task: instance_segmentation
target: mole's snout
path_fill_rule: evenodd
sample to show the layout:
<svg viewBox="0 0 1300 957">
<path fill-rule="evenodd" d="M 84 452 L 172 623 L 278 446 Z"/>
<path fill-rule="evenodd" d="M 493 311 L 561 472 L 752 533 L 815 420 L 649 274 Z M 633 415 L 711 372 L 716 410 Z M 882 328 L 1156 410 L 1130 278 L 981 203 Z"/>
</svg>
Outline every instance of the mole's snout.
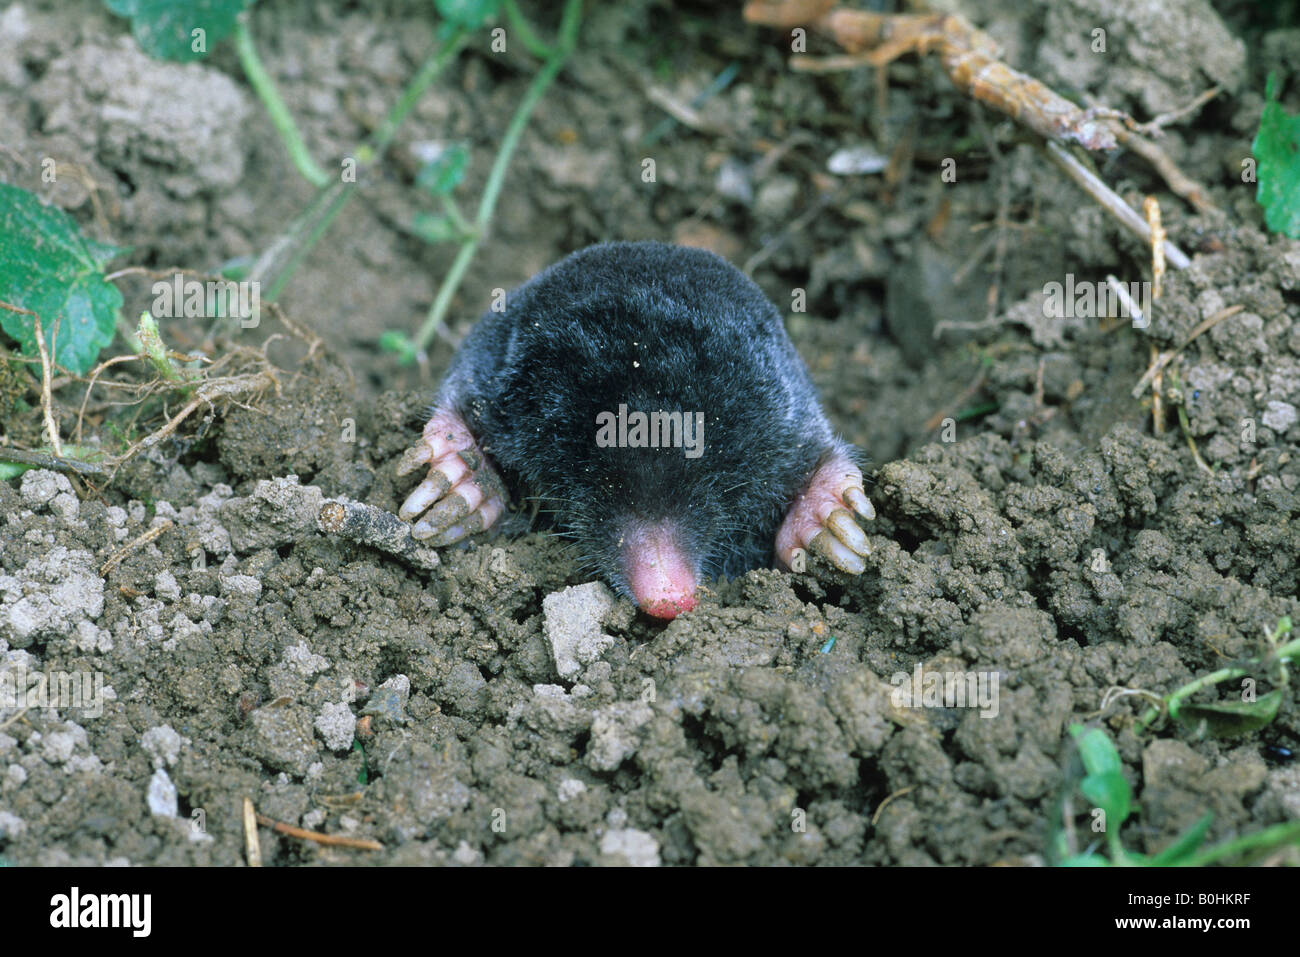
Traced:
<svg viewBox="0 0 1300 957">
<path fill-rule="evenodd" d="M 638 526 L 625 534 L 622 544 L 622 557 L 628 583 L 639 606 L 650 615 L 667 620 L 692 610 L 696 604 L 695 592 L 697 584 L 694 564 L 671 527 L 651 524 Z"/>
</svg>

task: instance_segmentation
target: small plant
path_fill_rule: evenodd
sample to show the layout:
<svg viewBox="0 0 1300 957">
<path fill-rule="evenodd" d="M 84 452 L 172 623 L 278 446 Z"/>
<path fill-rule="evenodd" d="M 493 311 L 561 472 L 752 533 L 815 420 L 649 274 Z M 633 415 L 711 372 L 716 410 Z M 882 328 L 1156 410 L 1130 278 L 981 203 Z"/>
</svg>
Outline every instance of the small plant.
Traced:
<svg viewBox="0 0 1300 957">
<path fill-rule="evenodd" d="M 1221 669 L 1196 679 L 1175 690 L 1143 715 L 1138 724 L 1139 730 L 1148 727 L 1163 713 L 1183 724 L 1201 728 L 1216 736 L 1232 736 L 1259 730 L 1272 722 L 1278 714 L 1289 679 L 1288 665 L 1300 655 L 1300 639 L 1284 642 L 1294 625 L 1289 616 L 1282 616 L 1271 630 L 1265 628 L 1263 653 L 1249 660 Z M 1241 699 L 1192 704 L 1187 699 L 1199 690 L 1235 680 L 1242 682 Z M 1261 695 L 1255 693 L 1255 676 L 1265 676 L 1274 684 L 1273 690 Z"/>
<path fill-rule="evenodd" d="M 248 12 L 252 0 L 103 0 L 108 10 L 130 19 L 133 34 L 143 50 L 158 59 L 197 61 L 230 36 L 247 80 L 263 104 L 297 172 L 316 189 L 315 196 L 281 234 L 268 240 L 261 254 L 220 268 L 227 276 L 234 272 L 264 301 L 274 302 L 302 261 L 353 196 L 360 174 L 380 161 L 420 97 L 482 27 L 504 13 L 512 39 L 543 62 L 503 134 L 472 221 L 461 214 L 452 195 L 470 163 L 468 145 L 454 142 L 427 159 L 416 185 L 438 203 L 442 211 L 413 219 L 410 230 L 430 242 L 453 242 L 460 246 L 418 335 L 390 331 L 379 344 L 403 362 L 417 361 L 441 329 L 457 288 L 488 229 L 514 151 L 534 109 L 575 48 L 582 0 L 565 1 L 554 44 L 545 43 L 512 0 L 433 0 L 439 20 L 434 46 L 374 131 L 343 158 L 333 173 L 315 160 L 254 46 Z M 50 446 L 43 450 L 0 449 L 7 475 L 35 465 L 98 474 L 104 470 L 86 458 L 69 459 L 60 437 L 50 387 L 66 383 L 59 372 L 96 381 L 99 371 L 122 357 L 96 367 L 100 354 L 119 333 L 133 355 L 148 363 L 159 379 L 151 388 L 179 393 L 187 411 L 218 396 L 232 398 L 269 385 L 268 370 L 211 382 L 190 358 L 169 352 L 151 314 L 134 329 L 122 319 L 123 297 L 111 280 L 122 274 L 146 272 L 138 266 L 106 275 L 108 262 L 128 251 L 88 238 L 68 215 L 18 187 L 0 184 L 0 329 L 17 341 L 24 357 L 40 356 L 42 403 Z M 106 464 L 116 467 L 128 455 L 162 437 L 157 434 L 145 437 Z M 7 364 L 23 380 L 34 361 Z M 169 435 L 179 421 L 174 417 L 162 432 Z"/>
<path fill-rule="evenodd" d="M 1054 829 L 1049 848 L 1062 866 L 1202 866 L 1249 853 L 1256 853 L 1300 842 L 1300 821 L 1287 822 L 1204 849 L 1200 847 L 1215 817 L 1209 811 L 1160 852 L 1151 855 L 1135 852 L 1124 847 L 1121 836 L 1122 825 L 1138 810 L 1131 787 L 1124 776 L 1121 758 L 1109 736 L 1100 728 L 1072 725 L 1070 731 L 1076 745 L 1083 772 L 1063 796 L 1060 823 Z M 1103 835 L 1104 844 L 1099 848 L 1096 842 L 1081 851 L 1072 812 L 1075 791 L 1089 803 L 1092 833 Z"/>
<path fill-rule="evenodd" d="M 1257 135 L 1252 145 L 1252 151 L 1257 162 L 1257 202 L 1263 207 L 1266 224 L 1271 231 L 1300 239 L 1300 115 L 1288 114 L 1275 97 L 1277 76 L 1271 73 L 1266 82 L 1265 102 Z"/>
</svg>

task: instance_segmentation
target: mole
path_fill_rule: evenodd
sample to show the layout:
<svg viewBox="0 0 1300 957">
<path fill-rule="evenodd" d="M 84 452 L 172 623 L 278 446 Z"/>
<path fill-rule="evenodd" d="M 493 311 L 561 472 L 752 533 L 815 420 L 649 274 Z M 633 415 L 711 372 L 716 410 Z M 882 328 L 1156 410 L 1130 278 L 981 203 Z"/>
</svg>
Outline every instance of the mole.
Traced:
<svg viewBox="0 0 1300 957">
<path fill-rule="evenodd" d="M 532 496 L 574 543 L 583 565 L 650 615 L 667 620 L 694 609 L 701 580 L 776 564 L 800 569 L 808 548 L 851 575 L 864 571 L 869 541 L 854 517 L 874 518 L 854 448 L 835 436 L 777 309 L 744 273 L 710 251 L 655 242 L 609 242 L 581 249 L 534 276 L 480 318 L 460 346 L 438 392 L 421 440 L 398 462 L 399 476 L 429 468 L 399 510 L 415 538 L 440 547 L 492 528 L 502 517 L 510 497 Z"/>
</svg>

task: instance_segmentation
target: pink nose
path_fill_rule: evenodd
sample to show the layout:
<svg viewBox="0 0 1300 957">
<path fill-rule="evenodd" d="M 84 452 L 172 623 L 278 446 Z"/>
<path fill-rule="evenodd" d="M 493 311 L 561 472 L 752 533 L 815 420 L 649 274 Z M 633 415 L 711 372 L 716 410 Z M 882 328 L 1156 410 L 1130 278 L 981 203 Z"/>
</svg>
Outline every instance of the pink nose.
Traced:
<svg viewBox="0 0 1300 957">
<path fill-rule="evenodd" d="M 673 597 L 663 597 L 656 599 L 647 599 L 638 597 L 638 604 L 648 615 L 666 620 L 672 620 L 680 614 L 691 611 L 696 606 L 696 600 L 693 593 L 688 595 L 680 594 Z"/>
<path fill-rule="evenodd" d="M 696 578 L 693 566 L 678 543 L 671 529 L 653 525 L 632 530 L 624 536 L 623 557 L 629 584 L 639 606 L 647 613 L 658 618 L 670 620 L 683 613 L 691 611 L 696 605 Z"/>
</svg>

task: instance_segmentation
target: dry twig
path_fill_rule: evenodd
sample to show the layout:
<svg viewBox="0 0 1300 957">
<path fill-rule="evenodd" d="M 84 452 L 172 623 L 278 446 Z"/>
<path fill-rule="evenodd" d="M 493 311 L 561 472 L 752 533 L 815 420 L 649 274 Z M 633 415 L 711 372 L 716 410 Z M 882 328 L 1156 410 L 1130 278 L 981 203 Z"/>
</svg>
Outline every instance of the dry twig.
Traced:
<svg viewBox="0 0 1300 957">
<path fill-rule="evenodd" d="M 99 577 L 104 578 L 119 565 L 124 558 L 133 551 L 154 540 L 173 527 L 174 523 L 169 518 L 146 531 L 118 549 L 106 560 L 99 571 Z"/>
<path fill-rule="evenodd" d="M 311 841 L 322 845 L 344 847 L 365 850 L 383 850 L 384 846 L 379 841 L 328 834 L 307 830 L 272 819 L 257 812 L 256 817 L 257 823 L 289 836 Z"/>
<path fill-rule="evenodd" d="M 317 518 L 318 529 L 327 534 L 334 534 L 353 542 L 375 548 L 393 556 L 418 569 L 428 571 L 438 568 L 441 562 L 436 550 L 420 543 L 411 536 L 411 524 L 380 508 L 347 500 L 331 500 L 322 505 Z"/>
<path fill-rule="evenodd" d="M 1175 192 L 1203 211 L 1214 209 L 1203 189 L 1183 173 L 1156 144 L 1145 138 L 1140 131 L 1158 129 L 1154 122 L 1143 126 L 1124 113 L 1100 106 L 1080 107 L 1032 77 L 1014 69 L 999 60 L 997 43 L 957 14 L 884 14 L 835 6 L 832 0 L 749 0 L 743 11 L 748 22 L 786 28 L 806 26 L 830 36 L 848 55 L 831 57 L 793 56 L 792 69 L 817 72 L 858 68 L 865 65 L 883 67 L 906 53 L 935 54 L 955 86 L 974 99 L 997 110 L 1053 143 L 1073 143 L 1090 150 L 1109 150 L 1122 144 L 1147 160 Z M 1192 110 L 1209 97 L 1204 95 L 1185 109 Z M 1171 118 L 1161 117 L 1157 121 L 1170 122 Z"/>
<path fill-rule="evenodd" d="M 1059 143 L 1048 141 L 1044 145 L 1047 154 L 1070 178 L 1095 200 L 1121 224 L 1146 243 L 1151 243 L 1151 231 L 1145 220 L 1101 180 Z M 1190 259 L 1183 251 L 1166 239 L 1163 244 L 1165 259 L 1177 268 L 1182 269 L 1190 265 Z"/>
<path fill-rule="evenodd" d="M 1173 349 L 1159 354 L 1155 357 L 1146 372 L 1132 390 L 1131 394 L 1133 398 L 1139 398 L 1149 383 L 1159 375 L 1172 359 L 1180 353 L 1198 337 L 1221 322 L 1242 311 L 1245 307 L 1240 303 L 1219 311 L 1198 324 L 1189 335 L 1185 342 Z"/>
</svg>

